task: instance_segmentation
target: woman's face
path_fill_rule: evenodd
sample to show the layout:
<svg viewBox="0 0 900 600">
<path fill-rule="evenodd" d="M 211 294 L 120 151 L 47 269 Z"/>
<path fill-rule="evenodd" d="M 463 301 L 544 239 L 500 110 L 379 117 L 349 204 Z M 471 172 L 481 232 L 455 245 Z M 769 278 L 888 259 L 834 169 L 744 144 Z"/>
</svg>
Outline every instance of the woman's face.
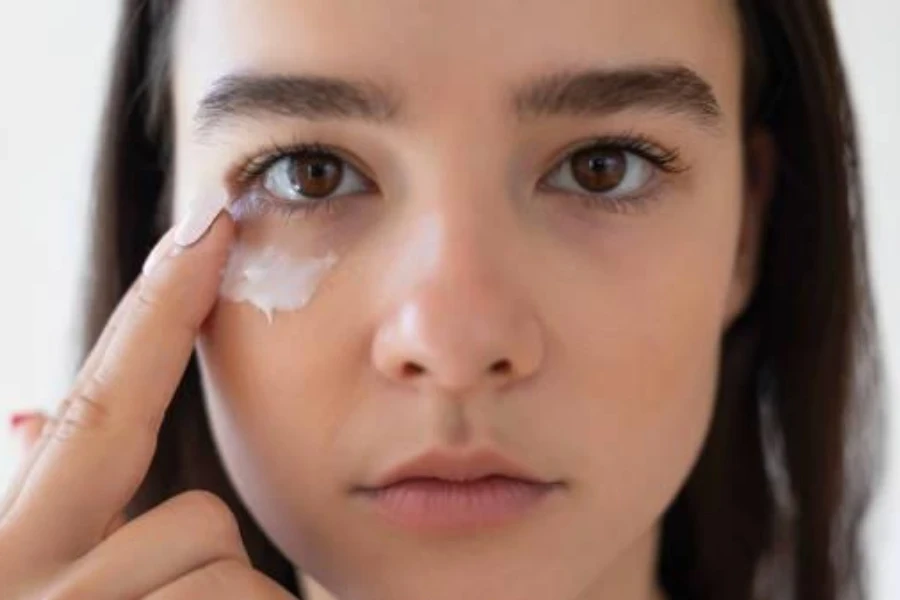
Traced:
<svg viewBox="0 0 900 600">
<path fill-rule="evenodd" d="M 740 34 L 737 13 L 722 0 L 459 0 L 440 2 L 404 0 L 182 0 L 173 41 L 177 142 L 176 213 L 184 213 L 205 191 L 226 188 L 239 221 L 238 242 L 296 261 L 335 256 L 307 303 L 266 315 L 253 302 L 222 298 L 204 330 L 199 349 L 211 424 L 225 467 L 247 506 L 273 541 L 307 575 L 342 599 L 582 599 L 650 597 L 659 520 L 696 461 L 709 425 L 717 381 L 721 336 L 752 290 L 760 195 L 743 177 Z M 412 529 L 385 518 L 350 488 L 365 484 L 391 466 L 430 449 L 463 454 L 486 447 L 501 453 L 561 487 L 517 518 L 479 529 Z M 316 142 L 329 154 L 290 155 L 296 145 Z M 342 86 L 312 77 L 364 85 L 349 96 Z"/>
</svg>

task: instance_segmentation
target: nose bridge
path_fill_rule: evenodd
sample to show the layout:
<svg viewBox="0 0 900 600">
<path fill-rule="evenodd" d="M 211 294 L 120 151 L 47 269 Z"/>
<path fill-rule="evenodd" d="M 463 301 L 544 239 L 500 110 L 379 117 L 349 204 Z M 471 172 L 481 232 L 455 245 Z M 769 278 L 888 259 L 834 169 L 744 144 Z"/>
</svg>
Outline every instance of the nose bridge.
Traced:
<svg viewBox="0 0 900 600">
<path fill-rule="evenodd" d="M 507 265 L 502 246 L 510 231 L 493 231 L 485 225 L 486 219 L 448 217 L 441 220 L 431 265 L 422 272 L 413 296 L 418 296 L 418 302 L 425 303 L 456 321 L 456 327 L 450 330 L 464 333 L 467 328 L 493 329 L 498 332 L 503 325 L 525 309 L 524 300 L 516 290 L 512 265 Z"/>
<path fill-rule="evenodd" d="M 377 368 L 393 380 L 440 387 L 457 392 L 484 385 L 506 383 L 533 373 L 541 360 L 542 350 L 536 315 L 516 277 L 515 265 L 511 263 L 510 249 L 516 247 L 517 228 L 509 199 L 505 197 L 503 178 L 486 172 L 486 165 L 470 167 L 476 170 L 454 176 L 456 169 L 465 169 L 470 160 L 449 160 L 434 176 L 428 190 L 418 191 L 429 196 L 409 203 L 423 212 L 412 235 L 405 237 L 398 251 L 404 253 L 405 285 L 396 289 L 397 295 L 389 313 L 379 325 L 373 348 L 373 359 Z"/>
<path fill-rule="evenodd" d="M 464 200 L 454 201 L 453 197 L 445 197 L 434 210 L 431 227 L 432 235 L 430 253 L 431 263 L 422 275 L 423 281 L 431 280 L 430 286 L 441 288 L 455 288 L 458 294 L 478 294 L 484 301 L 501 293 L 505 277 L 511 277 L 510 265 L 505 265 L 506 253 L 516 235 L 515 229 L 501 209 L 479 200 L 477 195 L 464 196 Z"/>
<path fill-rule="evenodd" d="M 511 255 L 519 244 L 521 229 L 516 220 L 515 199 L 511 197 L 504 151 L 478 140 L 485 140 L 484 130 L 460 123 L 453 132 L 447 132 L 440 148 L 436 148 L 429 173 L 422 181 L 421 200 L 415 202 L 428 214 L 430 235 L 430 264 L 423 264 L 420 292 L 440 294 L 443 299 L 467 303 L 473 314 L 485 319 L 494 313 L 509 315 L 511 310 L 523 301 L 516 298 L 515 265 L 511 263 Z M 487 139 L 498 139 L 503 137 L 487 135 Z"/>
<path fill-rule="evenodd" d="M 507 169 L 500 150 L 478 142 L 483 138 L 470 126 L 459 125 L 454 132 L 447 131 L 439 136 L 441 145 L 427 145 L 423 154 L 432 157 L 418 164 L 419 178 L 410 188 L 414 198 L 406 203 L 418 216 L 418 238 L 414 240 L 412 251 L 419 253 L 423 279 L 433 279 L 436 285 L 449 285 L 452 280 L 459 279 L 456 285 L 496 284 L 498 272 L 502 272 L 508 251 L 516 244 L 517 226 L 515 222 L 514 199 L 510 197 Z"/>
</svg>

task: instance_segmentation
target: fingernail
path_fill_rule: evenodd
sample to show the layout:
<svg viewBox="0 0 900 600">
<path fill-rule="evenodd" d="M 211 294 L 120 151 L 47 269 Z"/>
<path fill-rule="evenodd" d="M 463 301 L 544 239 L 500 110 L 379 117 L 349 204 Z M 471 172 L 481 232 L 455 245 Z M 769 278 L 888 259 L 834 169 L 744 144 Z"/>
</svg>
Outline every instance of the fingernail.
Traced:
<svg viewBox="0 0 900 600">
<path fill-rule="evenodd" d="M 227 197 L 222 191 L 209 196 L 201 198 L 190 210 L 183 220 L 179 223 L 175 230 L 175 243 L 182 248 L 190 247 L 200 241 L 208 231 L 219 215 L 225 208 L 227 204 Z"/>
<path fill-rule="evenodd" d="M 18 429 L 27 422 L 38 417 L 40 413 L 32 412 L 26 412 L 22 413 L 15 413 L 10 416 L 10 429 L 14 431 Z"/>
</svg>

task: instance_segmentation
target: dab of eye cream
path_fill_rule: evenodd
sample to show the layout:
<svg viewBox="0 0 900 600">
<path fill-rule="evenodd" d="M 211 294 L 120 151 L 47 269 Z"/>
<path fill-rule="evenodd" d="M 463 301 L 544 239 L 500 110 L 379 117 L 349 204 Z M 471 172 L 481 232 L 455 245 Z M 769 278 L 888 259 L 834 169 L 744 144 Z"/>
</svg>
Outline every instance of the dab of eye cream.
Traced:
<svg viewBox="0 0 900 600">
<path fill-rule="evenodd" d="M 310 301 L 324 275 L 336 264 L 338 257 L 332 252 L 321 258 L 294 258 L 269 246 L 262 248 L 251 248 L 237 241 L 232 247 L 230 256 L 224 272 L 219 294 L 222 298 L 235 302 L 247 302 L 265 314 L 271 325 L 275 311 L 288 311 L 301 309 Z"/>
</svg>

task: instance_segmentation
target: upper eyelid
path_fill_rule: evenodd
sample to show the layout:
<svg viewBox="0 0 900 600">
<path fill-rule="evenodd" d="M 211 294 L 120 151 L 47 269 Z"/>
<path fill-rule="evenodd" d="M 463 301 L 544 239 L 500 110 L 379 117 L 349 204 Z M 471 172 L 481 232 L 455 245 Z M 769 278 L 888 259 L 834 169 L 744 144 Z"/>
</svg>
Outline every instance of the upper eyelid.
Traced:
<svg viewBox="0 0 900 600">
<path fill-rule="evenodd" d="M 630 152 L 648 160 L 663 159 L 676 164 L 670 169 L 674 171 L 687 170 L 687 166 L 681 163 L 681 150 L 674 147 L 667 147 L 639 133 L 628 132 L 618 134 L 600 135 L 568 145 L 553 155 L 555 158 L 549 163 L 554 169 L 567 159 L 579 152 L 593 148 L 612 147 L 622 148 L 625 152 Z M 657 152 L 657 156 L 652 152 L 642 152 L 635 145 L 647 145 Z"/>
</svg>

